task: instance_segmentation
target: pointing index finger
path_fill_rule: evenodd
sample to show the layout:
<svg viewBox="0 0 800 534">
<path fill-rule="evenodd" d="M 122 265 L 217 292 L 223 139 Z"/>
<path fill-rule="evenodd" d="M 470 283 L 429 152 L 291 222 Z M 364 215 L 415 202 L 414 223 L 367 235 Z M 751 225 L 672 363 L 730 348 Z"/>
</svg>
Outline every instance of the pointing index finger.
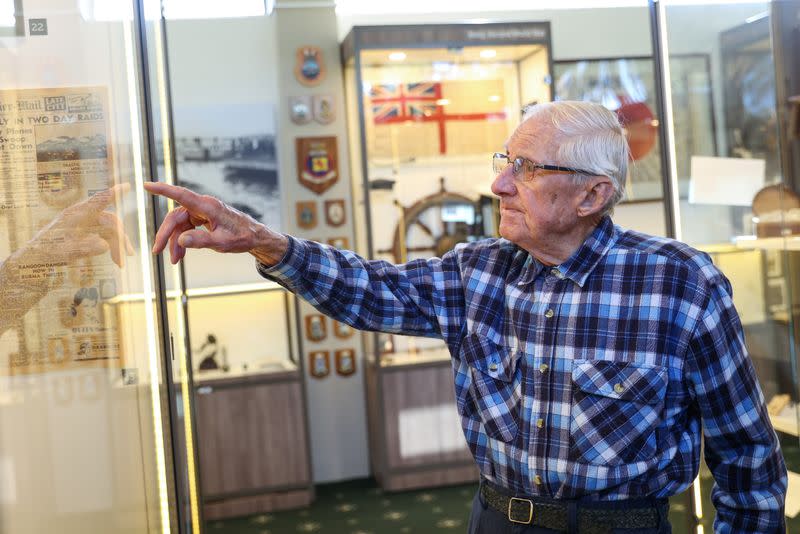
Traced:
<svg viewBox="0 0 800 534">
<path fill-rule="evenodd" d="M 186 188 L 172 185 L 160 182 L 145 182 L 144 187 L 148 192 L 172 199 L 192 212 L 203 214 L 208 214 L 211 207 L 202 196 Z"/>
</svg>

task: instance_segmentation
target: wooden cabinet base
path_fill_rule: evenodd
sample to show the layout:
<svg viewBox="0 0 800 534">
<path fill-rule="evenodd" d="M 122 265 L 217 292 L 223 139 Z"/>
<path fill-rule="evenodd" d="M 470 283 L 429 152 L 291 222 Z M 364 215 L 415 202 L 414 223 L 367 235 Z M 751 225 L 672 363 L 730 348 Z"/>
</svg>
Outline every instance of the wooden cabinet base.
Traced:
<svg viewBox="0 0 800 534">
<path fill-rule="evenodd" d="M 282 510 L 304 507 L 310 505 L 314 496 L 313 490 L 300 490 L 287 492 L 273 493 L 261 495 L 232 498 L 204 504 L 204 517 L 205 521 L 237 517 Z"/>
<path fill-rule="evenodd" d="M 380 482 L 381 487 L 386 491 L 401 491 L 450 485 L 466 484 L 472 482 L 478 483 L 479 477 L 479 473 L 477 467 L 474 464 L 461 467 L 432 468 L 423 472 L 394 474 L 385 476 Z"/>
</svg>

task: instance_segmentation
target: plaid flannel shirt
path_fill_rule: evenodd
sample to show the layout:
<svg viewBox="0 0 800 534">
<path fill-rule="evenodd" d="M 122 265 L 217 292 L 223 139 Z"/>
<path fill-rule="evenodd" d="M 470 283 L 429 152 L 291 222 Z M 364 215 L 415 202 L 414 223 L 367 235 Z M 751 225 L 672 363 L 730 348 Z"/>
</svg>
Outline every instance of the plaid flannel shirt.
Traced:
<svg viewBox="0 0 800 534">
<path fill-rule="evenodd" d="M 287 255 L 273 268 L 258 264 L 259 272 L 306 299 L 323 313 L 359 329 L 443 338 L 451 352 L 455 381 L 455 394 L 466 440 L 483 475 L 514 492 L 538 496 L 611 500 L 647 496 L 666 497 L 685 490 L 698 473 L 703 432 L 706 462 L 717 480 L 711 495 L 717 509 L 716 532 L 782 532 L 786 469 L 745 344 L 742 328 L 732 302 L 730 283 L 705 255 L 680 242 L 624 230 L 605 218 L 569 260 L 555 267 L 545 267 L 516 245 L 500 238 L 459 245 L 442 257 L 396 265 L 383 261 L 368 261 L 351 252 L 291 237 Z"/>
</svg>

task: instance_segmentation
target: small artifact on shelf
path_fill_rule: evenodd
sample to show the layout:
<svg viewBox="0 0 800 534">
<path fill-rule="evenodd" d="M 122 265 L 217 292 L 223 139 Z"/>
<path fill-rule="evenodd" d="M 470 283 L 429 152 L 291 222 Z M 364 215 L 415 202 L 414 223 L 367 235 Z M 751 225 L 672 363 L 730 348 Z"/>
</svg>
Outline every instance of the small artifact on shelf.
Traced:
<svg viewBox="0 0 800 534">
<path fill-rule="evenodd" d="M 204 353 L 201 361 L 199 365 L 199 370 L 203 371 L 206 370 L 212 370 L 219 369 L 219 366 L 216 360 L 216 355 L 218 351 L 216 337 L 212 334 L 208 334 L 205 342 L 196 352 L 199 354 Z"/>
<path fill-rule="evenodd" d="M 779 415 L 790 402 L 790 394 L 775 394 L 771 399 L 767 405 L 767 409 L 769 414 L 773 416 Z"/>
<path fill-rule="evenodd" d="M 757 192 L 752 201 L 752 209 L 754 216 L 756 235 L 761 238 L 800 234 L 800 196 L 784 183 L 768 185 Z"/>
</svg>

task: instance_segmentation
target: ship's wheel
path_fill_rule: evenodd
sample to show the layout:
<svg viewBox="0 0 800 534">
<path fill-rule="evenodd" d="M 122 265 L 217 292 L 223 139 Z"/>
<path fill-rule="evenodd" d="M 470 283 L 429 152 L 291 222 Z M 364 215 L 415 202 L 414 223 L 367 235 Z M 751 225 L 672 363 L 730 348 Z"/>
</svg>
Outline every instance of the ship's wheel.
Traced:
<svg viewBox="0 0 800 534">
<path fill-rule="evenodd" d="M 396 262 L 404 262 L 414 258 L 440 257 L 473 234 L 475 226 L 478 221 L 479 212 L 476 202 L 462 194 L 446 191 L 444 187 L 444 178 L 440 178 L 440 191 L 419 200 L 409 207 L 401 207 L 402 216 L 395 229 L 392 247 L 388 249 L 378 250 L 379 253 L 392 254 Z"/>
</svg>

